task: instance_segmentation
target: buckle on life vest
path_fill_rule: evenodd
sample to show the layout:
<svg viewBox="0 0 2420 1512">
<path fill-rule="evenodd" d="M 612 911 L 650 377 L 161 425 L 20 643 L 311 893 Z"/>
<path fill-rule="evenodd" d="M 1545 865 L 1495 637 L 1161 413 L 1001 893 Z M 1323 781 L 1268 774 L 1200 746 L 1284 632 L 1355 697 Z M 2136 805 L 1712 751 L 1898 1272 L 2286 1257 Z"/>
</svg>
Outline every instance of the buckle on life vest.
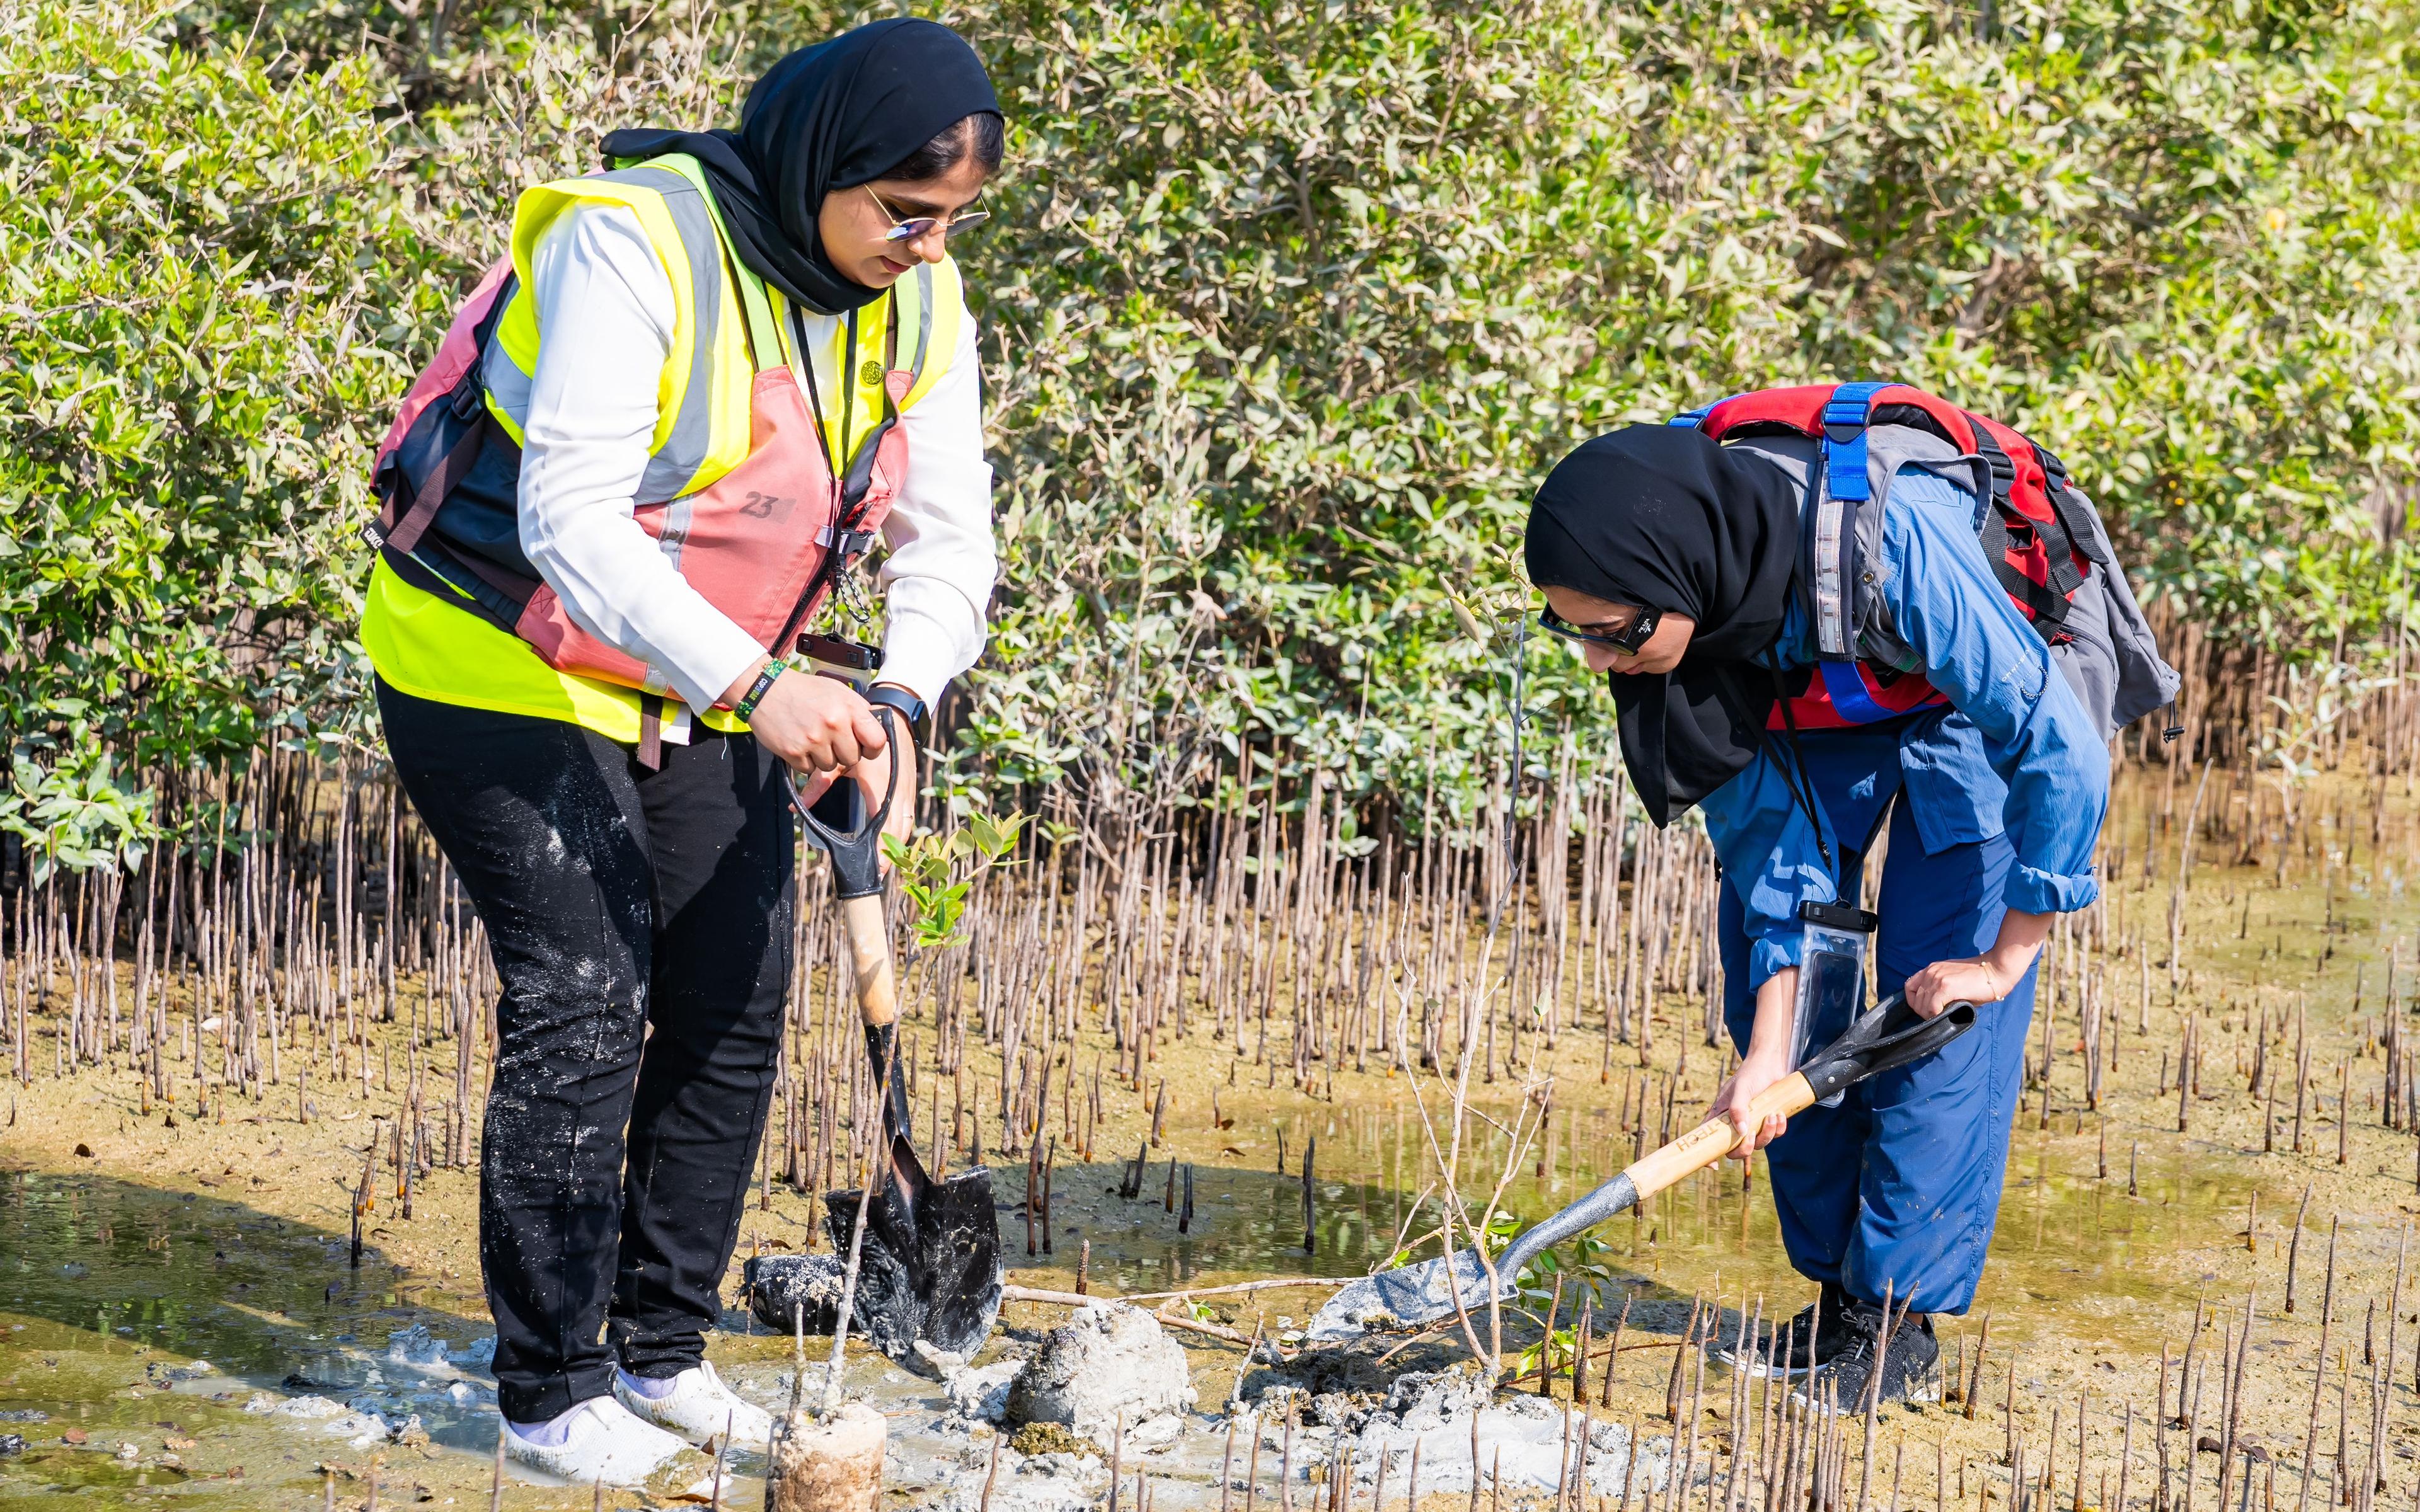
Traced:
<svg viewBox="0 0 2420 1512">
<path fill-rule="evenodd" d="M 877 532 L 867 530 L 858 530 L 836 532 L 828 526 L 817 534 L 817 544 L 839 552 L 844 560 L 853 563 L 863 556 L 877 539 Z"/>
</svg>

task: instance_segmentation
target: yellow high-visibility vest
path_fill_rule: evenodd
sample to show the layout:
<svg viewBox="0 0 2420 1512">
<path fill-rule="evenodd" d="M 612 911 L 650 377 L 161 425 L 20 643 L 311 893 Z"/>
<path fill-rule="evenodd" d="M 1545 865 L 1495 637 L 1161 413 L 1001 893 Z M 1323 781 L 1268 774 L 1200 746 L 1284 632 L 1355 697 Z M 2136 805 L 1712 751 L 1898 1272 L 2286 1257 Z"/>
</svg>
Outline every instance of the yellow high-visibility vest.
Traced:
<svg viewBox="0 0 2420 1512">
<path fill-rule="evenodd" d="M 582 205 L 615 205 L 633 211 L 668 274 L 675 309 L 675 333 L 659 377 L 659 416 L 635 503 L 659 503 L 706 488 L 748 455 L 751 441 L 752 333 L 759 350 L 780 350 L 796 371 L 805 363 L 786 300 L 730 253 L 705 177 L 692 157 L 670 155 L 598 175 L 542 184 L 523 192 L 517 206 L 510 250 L 518 284 L 500 316 L 482 368 L 488 411 L 518 446 L 542 342 L 529 275 L 535 247 L 559 218 Z M 642 690 L 554 670 L 525 641 L 437 594 L 406 581 L 382 558 L 373 566 L 362 628 L 363 644 L 380 678 L 403 692 L 436 702 L 570 721 L 625 745 L 640 739 Z M 883 418 L 887 336 L 895 327 L 898 363 L 919 373 L 900 409 L 912 409 L 950 367 L 966 311 L 955 263 L 946 259 L 920 267 L 859 312 L 859 350 L 848 351 L 847 322 L 835 322 L 820 366 L 857 387 L 855 395 L 833 394 L 817 416 L 833 457 L 848 458 Z M 716 728 L 739 728 L 727 711 L 706 716 Z"/>
</svg>

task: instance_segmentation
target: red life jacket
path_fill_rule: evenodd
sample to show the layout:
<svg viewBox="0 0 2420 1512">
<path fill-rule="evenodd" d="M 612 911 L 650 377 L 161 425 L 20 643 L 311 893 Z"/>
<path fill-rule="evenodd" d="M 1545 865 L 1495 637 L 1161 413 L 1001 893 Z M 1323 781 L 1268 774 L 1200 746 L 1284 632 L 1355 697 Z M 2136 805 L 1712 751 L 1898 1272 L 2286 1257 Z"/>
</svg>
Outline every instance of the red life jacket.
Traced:
<svg viewBox="0 0 2420 1512">
<path fill-rule="evenodd" d="M 485 352 L 516 285 L 509 262 L 499 262 L 462 305 L 434 358 L 410 390 L 376 457 L 375 484 L 382 509 L 364 534 L 405 580 L 452 601 L 527 641 L 555 669 L 662 694 L 661 673 L 582 630 L 520 549 L 516 521 L 520 450 L 489 418 L 483 394 Z M 919 374 L 885 364 L 886 415 L 842 478 L 835 479 L 821 450 L 814 415 L 784 359 L 768 318 L 762 350 L 752 326 L 751 450 L 743 459 L 702 489 L 637 508 L 634 520 L 661 543 L 690 584 L 769 651 L 782 649 L 875 541 L 908 466 L 907 438 L 897 411 Z"/>
<path fill-rule="evenodd" d="M 1949 702 L 1922 676 L 1858 655 L 1854 627 L 1866 622 L 1856 607 L 1867 592 L 1869 575 L 1856 569 L 1857 513 L 1882 497 L 1869 468 L 1868 429 L 1900 424 L 1929 432 L 1988 464 L 1992 497 L 1978 530 L 1995 579 L 2048 644 L 2071 640 L 2066 625 L 2071 601 L 2092 571 L 2111 569 L 2089 504 L 2071 488 L 2065 468 L 2054 455 L 2013 429 L 1906 385 L 1867 380 L 1759 391 L 1739 394 L 1674 418 L 1721 441 L 1761 435 L 1797 435 L 1821 443 L 1821 464 L 1810 483 L 1810 506 L 1840 505 L 1840 517 L 1804 532 L 1802 568 L 1816 602 L 1838 606 L 1836 614 L 1818 613 L 1818 661 L 1790 677 L 1769 717 L 1770 728 L 1834 729 L 1890 719 Z"/>
</svg>

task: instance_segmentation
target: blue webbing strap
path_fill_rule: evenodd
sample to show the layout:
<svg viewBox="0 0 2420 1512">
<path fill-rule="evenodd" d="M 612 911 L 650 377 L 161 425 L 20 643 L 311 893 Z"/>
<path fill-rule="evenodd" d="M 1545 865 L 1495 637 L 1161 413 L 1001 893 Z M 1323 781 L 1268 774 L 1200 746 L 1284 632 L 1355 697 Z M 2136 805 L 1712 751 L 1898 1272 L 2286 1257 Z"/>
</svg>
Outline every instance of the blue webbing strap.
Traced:
<svg viewBox="0 0 2420 1512">
<path fill-rule="evenodd" d="M 1855 663 L 1823 660 L 1816 663 L 1829 701 L 1841 717 L 1854 724 L 1868 724 L 1894 717 L 1902 711 L 1890 710 L 1874 702 Z"/>
<path fill-rule="evenodd" d="M 1821 409 L 1822 449 L 1824 465 L 1824 486 L 1815 501 L 1807 544 L 1810 601 L 1814 610 L 1818 658 L 1828 661 L 1846 661 L 1854 657 L 1856 627 L 1853 609 L 1854 583 L 1861 569 L 1857 559 L 1857 517 L 1860 505 L 1872 500 L 1866 434 L 1872 396 L 1891 384 L 1884 380 L 1859 380 L 1837 385 Z"/>
<path fill-rule="evenodd" d="M 1668 425 L 1679 427 L 1699 427 L 1714 408 L 1743 395 L 1735 393 L 1724 398 L 1677 415 L 1667 422 Z"/>
<path fill-rule="evenodd" d="M 1822 410 L 1828 491 L 1833 498 L 1854 503 L 1870 499 L 1866 434 L 1871 398 L 1892 383 L 1885 380 L 1861 380 L 1839 384 Z"/>
</svg>

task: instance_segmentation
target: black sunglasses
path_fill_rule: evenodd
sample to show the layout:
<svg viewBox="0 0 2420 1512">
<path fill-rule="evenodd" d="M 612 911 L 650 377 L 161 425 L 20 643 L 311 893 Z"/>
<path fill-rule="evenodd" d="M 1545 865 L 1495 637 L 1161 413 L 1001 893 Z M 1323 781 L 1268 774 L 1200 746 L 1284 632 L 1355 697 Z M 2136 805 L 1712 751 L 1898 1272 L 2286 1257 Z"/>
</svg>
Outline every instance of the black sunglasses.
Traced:
<svg viewBox="0 0 2420 1512">
<path fill-rule="evenodd" d="M 1660 621 L 1660 611 L 1652 608 L 1640 607 L 1629 626 L 1620 632 L 1608 633 L 1584 629 L 1564 620 L 1550 608 L 1541 609 L 1537 620 L 1543 629 L 1562 639 L 1580 643 L 1605 646 L 1631 656 L 1637 656 L 1655 632 Z"/>
</svg>

